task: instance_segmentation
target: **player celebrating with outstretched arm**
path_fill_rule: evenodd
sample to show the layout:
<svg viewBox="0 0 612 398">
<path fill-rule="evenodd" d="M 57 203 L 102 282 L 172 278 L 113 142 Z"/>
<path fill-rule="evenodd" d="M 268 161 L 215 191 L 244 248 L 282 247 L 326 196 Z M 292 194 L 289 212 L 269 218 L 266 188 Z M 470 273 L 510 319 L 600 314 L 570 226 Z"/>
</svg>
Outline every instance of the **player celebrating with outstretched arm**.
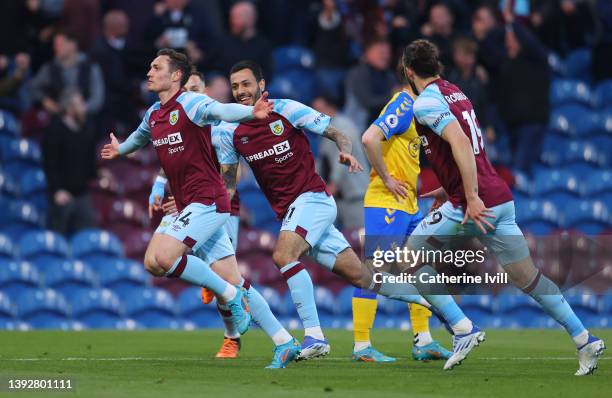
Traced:
<svg viewBox="0 0 612 398">
<path fill-rule="evenodd" d="M 221 104 L 204 95 L 184 92 L 181 87 L 187 82 L 191 67 L 185 55 L 170 49 L 161 49 L 152 63 L 148 75 L 147 88 L 158 94 L 160 100 L 148 109 L 139 127 L 121 145 L 111 133 L 111 143 L 105 145 L 101 152 L 102 159 L 111 159 L 134 152 L 152 140 L 162 167 L 168 178 L 179 213 L 164 232 L 155 236 L 155 241 L 151 243 L 152 255 L 145 259 L 145 267 L 149 273 L 159 277 L 180 278 L 195 285 L 207 287 L 216 293 L 228 307 L 232 315 L 232 320 L 241 334 L 248 330 L 251 318 L 243 292 L 222 279 L 210 269 L 209 265 L 194 255 L 187 254 L 191 250 L 196 251 L 209 241 L 229 241 L 222 227 L 229 216 L 229 200 L 218 171 L 213 163 L 210 133 L 210 125 L 222 120 L 231 121 L 244 121 L 256 118 L 266 118 L 271 110 L 271 104 L 267 102 L 265 96 L 253 107 L 234 104 Z"/>
<path fill-rule="evenodd" d="M 335 141 L 340 151 L 339 161 L 349 167 L 349 171 L 359 171 L 363 168 L 350 153 L 351 147 L 350 140 L 330 124 L 330 117 L 296 101 L 284 99 L 274 101 L 273 111 L 267 119 L 223 125 L 228 128 L 221 133 L 221 147 L 217 153 L 226 187 L 231 197 L 235 190 L 238 155 L 242 156 L 250 165 L 255 177 L 275 212 L 283 221 L 273 256 L 274 261 L 287 281 L 294 303 L 305 329 L 305 335 L 299 360 L 326 355 L 331 349 L 321 330 L 314 298 L 312 280 L 299 259 L 306 253 L 318 263 L 339 275 L 355 286 L 375 291 L 392 298 L 429 307 L 429 302 L 419 295 L 417 288 L 410 284 L 398 284 L 387 282 L 375 283 L 371 273 L 361 262 L 344 237 L 335 227 L 336 207 L 333 197 L 327 192 L 325 184 L 314 169 L 314 159 L 304 129 Z M 264 85 L 260 67 L 246 60 L 233 66 L 230 78 L 234 98 L 242 104 L 254 104 L 261 97 Z M 450 324 L 455 332 L 472 329 L 472 325 L 450 296 L 445 296 L 441 307 L 436 308 Z"/>
<path fill-rule="evenodd" d="M 564 327 L 575 343 L 578 351 L 579 367 L 575 375 L 587 375 L 593 373 L 597 367 L 597 361 L 605 347 L 604 342 L 587 331 L 564 298 L 557 286 L 534 266 L 525 240 L 515 220 L 515 211 L 511 191 L 505 183 L 496 173 L 488 159 L 484 147 L 479 124 L 470 100 L 454 85 L 440 78 L 439 54 L 436 45 L 426 40 L 416 40 L 405 49 L 402 60 L 406 75 L 420 93 L 414 104 L 414 111 L 417 122 L 417 130 L 422 139 L 426 155 L 443 188 L 438 191 L 441 195 L 448 194 L 448 200 L 420 224 L 409 239 L 409 246 L 438 250 L 460 235 L 478 237 L 485 246 L 492 250 L 514 284 L 535 299 L 546 312 Z M 480 331 L 475 326 L 470 332 L 454 337 L 454 354 L 446 363 L 445 368 L 451 368 L 463 359 L 466 348 L 475 343 Z"/>
<path fill-rule="evenodd" d="M 211 267 L 214 272 L 230 283 L 244 288 L 247 292 L 249 305 L 252 318 L 272 340 L 275 345 L 272 363 L 267 367 L 272 369 L 283 368 L 299 354 L 300 346 L 299 342 L 290 335 L 272 313 L 268 304 L 258 291 L 247 281 L 241 277 L 235 257 L 237 226 L 230 217 L 223 226 L 229 239 L 209 240 L 202 247 L 193 253 Z M 222 303 L 223 299 L 218 296 L 217 307 L 220 315 L 225 325 L 224 337 L 221 349 L 216 353 L 216 358 L 238 358 L 241 343 L 241 335 L 232 321 L 232 317 L 228 307 Z M 155 242 L 158 236 L 166 231 L 176 217 L 176 201 L 173 198 L 163 206 L 169 213 L 163 217 L 145 254 L 145 262 L 150 261 L 150 257 L 154 255 Z M 165 183 L 158 177 L 151 194 L 149 208 L 150 212 L 160 207 L 164 194 Z M 204 93 L 204 81 L 202 75 L 193 70 L 185 87 L 186 91 Z M 218 135 L 215 131 L 219 126 L 212 126 L 211 141 L 213 146 L 218 146 Z M 219 165 L 213 152 L 216 170 L 219 170 Z M 232 210 L 234 210 L 233 204 L 238 200 L 235 195 L 232 199 Z"/>
</svg>

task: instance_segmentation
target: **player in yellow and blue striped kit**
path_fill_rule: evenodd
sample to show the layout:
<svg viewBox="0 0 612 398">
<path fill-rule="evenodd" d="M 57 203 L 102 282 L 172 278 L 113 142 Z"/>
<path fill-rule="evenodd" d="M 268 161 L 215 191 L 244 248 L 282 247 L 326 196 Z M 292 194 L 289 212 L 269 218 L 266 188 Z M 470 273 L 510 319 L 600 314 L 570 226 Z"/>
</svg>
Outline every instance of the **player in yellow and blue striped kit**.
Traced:
<svg viewBox="0 0 612 398">
<path fill-rule="evenodd" d="M 413 105 L 415 96 L 408 87 L 394 95 L 377 118 L 364 134 L 362 139 L 366 152 L 372 166 L 370 181 L 364 200 L 364 218 L 366 241 L 365 248 L 367 256 L 371 256 L 373 250 L 401 244 L 423 218 L 418 208 L 417 199 L 417 181 L 420 170 L 419 163 L 420 140 L 413 121 Z M 352 301 L 355 344 L 353 354 L 353 360 L 371 362 L 392 362 L 396 359 L 385 355 L 372 348 L 370 340 L 370 330 L 373 325 L 377 307 L 376 293 L 356 288 Z M 414 334 L 413 359 L 418 360 L 449 359 L 451 353 L 432 339 L 429 329 L 429 320 L 431 313 L 428 309 L 417 304 L 409 304 L 411 322 Z"/>
</svg>

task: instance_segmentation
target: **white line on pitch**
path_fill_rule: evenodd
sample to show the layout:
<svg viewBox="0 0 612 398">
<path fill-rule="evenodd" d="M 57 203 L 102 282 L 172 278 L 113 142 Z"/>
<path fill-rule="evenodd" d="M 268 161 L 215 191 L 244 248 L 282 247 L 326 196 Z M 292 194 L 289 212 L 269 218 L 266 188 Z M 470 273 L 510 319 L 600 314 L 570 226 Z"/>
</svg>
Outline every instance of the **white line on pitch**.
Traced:
<svg viewBox="0 0 612 398">
<path fill-rule="evenodd" d="M 161 358 L 149 357 L 120 357 L 98 358 L 76 357 L 68 357 L 64 358 L 0 358 L 0 362 L 3 361 L 162 361 L 167 362 L 190 361 L 213 361 L 218 362 L 218 360 L 213 358 L 175 358 L 165 357 Z M 482 357 L 473 359 L 492 361 L 539 361 L 544 360 L 563 361 L 576 360 L 576 357 Z M 347 357 L 329 357 L 315 361 L 317 362 L 328 361 L 344 361 L 348 362 L 351 359 Z M 250 361 L 268 360 L 269 358 L 260 357 L 262 358 L 242 358 L 237 361 L 241 362 Z M 611 356 L 599 359 L 602 360 L 612 360 Z"/>
</svg>

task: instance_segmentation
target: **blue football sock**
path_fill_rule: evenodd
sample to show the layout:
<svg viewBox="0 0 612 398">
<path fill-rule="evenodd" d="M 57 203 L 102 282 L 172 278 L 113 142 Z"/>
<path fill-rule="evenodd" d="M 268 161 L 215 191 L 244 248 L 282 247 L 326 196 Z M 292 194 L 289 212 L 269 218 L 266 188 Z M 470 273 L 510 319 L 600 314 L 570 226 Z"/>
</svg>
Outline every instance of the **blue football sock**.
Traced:
<svg viewBox="0 0 612 398">
<path fill-rule="evenodd" d="M 302 264 L 298 261 L 286 265 L 280 270 L 286 280 L 291 293 L 292 299 L 296 307 L 299 316 L 302 321 L 304 328 L 319 327 L 320 325 L 314 298 L 314 290 L 312 281 L 308 273 Z"/>
<path fill-rule="evenodd" d="M 564 298 L 558 287 L 549 279 L 540 273 L 536 278 L 524 291 L 536 300 L 541 306 L 543 310 L 565 328 L 571 337 L 575 337 L 586 330 L 582 323 Z"/>
<path fill-rule="evenodd" d="M 420 283 L 419 275 L 424 273 L 432 276 L 438 274 L 430 265 L 423 265 L 415 274 L 417 283 L 416 286 L 425 299 L 436 309 L 449 324 L 452 327 L 456 326 L 461 320 L 468 319 L 456 303 L 453 298 L 449 295 L 445 286 L 441 284 L 434 284 Z"/>
<path fill-rule="evenodd" d="M 235 288 L 222 279 L 212 270 L 208 264 L 196 256 L 190 255 L 183 255 L 177 259 L 172 267 L 165 275 L 170 278 L 179 278 L 195 285 L 208 288 L 217 295 L 230 300 L 232 297 L 227 298 L 229 290 L 235 292 Z"/>
<path fill-rule="evenodd" d="M 377 293 L 392 299 L 406 302 L 420 304 L 429 307 L 429 303 L 419 294 L 419 292 L 415 286 L 409 283 L 391 283 L 386 281 L 381 277 L 393 276 L 389 273 L 381 272 L 379 277 L 375 279 L 382 282 L 376 283 L 374 279 L 372 281 L 369 289 L 377 292 Z"/>
<path fill-rule="evenodd" d="M 283 327 L 271 311 L 271 310 L 268 304 L 258 291 L 252 286 L 248 282 L 244 281 L 242 286 L 249 291 L 249 305 L 251 314 L 253 319 L 264 331 L 271 338 L 277 334 Z"/>
</svg>

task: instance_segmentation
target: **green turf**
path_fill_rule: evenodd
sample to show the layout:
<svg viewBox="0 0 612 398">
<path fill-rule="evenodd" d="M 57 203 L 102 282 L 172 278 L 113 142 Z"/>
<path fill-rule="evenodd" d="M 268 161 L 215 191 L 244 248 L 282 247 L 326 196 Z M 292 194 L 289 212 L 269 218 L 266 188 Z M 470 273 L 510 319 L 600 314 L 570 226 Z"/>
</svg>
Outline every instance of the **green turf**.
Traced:
<svg viewBox="0 0 612 398">
<path fill-rule="evenodd" d="M 264 370 L 271 357 L 271 342 L 259 331 L 252 331 L 244 337 L 241 359 L 220 361 L 213 358 L 220 341 L 220 331 L 209 330 L 189 332 L 161 331 L 128 332 L 112 331 L 63 332 L 49 331 L 19 332 L 0 332 L 0 376 L 39 377 L 72 377 L 76 382 L 76 393 L 67 394 L 55 393 L 50 396 L 117 397 L 245 397 L 378 397 L 521 397 L 610 397 L 612 389 L 612 362 L 604 355 L 596 376 L 579 378 L 572 376 L 577 367 L 573 345 L 561 331 L 551 330 L 506 331 L 500 330 L 487 330 L 487 341 L 473 352 L 463 365 L 450 372 L 442 372 L 442 362 L 417 363 L 409 358 L 409 335 L 391 330 L 375 330 L 374 335 L 376 347 L 387 354 L 400 357 L 396 364 L 351 363 L 349 357 L 352 346 L 352 332 L 327 330 L 327 336 L 332 345 L 331 355 L 327 359 L 291 364 L 287 370 Z M 596 331 L 599 336 L 612 343 L 612 330 Z M 448 335 L 437 330 L 435 335 L 448 344 Z M 14 394 L 20 397 L 46 395 L 39 392 Z"/>
</svg>

